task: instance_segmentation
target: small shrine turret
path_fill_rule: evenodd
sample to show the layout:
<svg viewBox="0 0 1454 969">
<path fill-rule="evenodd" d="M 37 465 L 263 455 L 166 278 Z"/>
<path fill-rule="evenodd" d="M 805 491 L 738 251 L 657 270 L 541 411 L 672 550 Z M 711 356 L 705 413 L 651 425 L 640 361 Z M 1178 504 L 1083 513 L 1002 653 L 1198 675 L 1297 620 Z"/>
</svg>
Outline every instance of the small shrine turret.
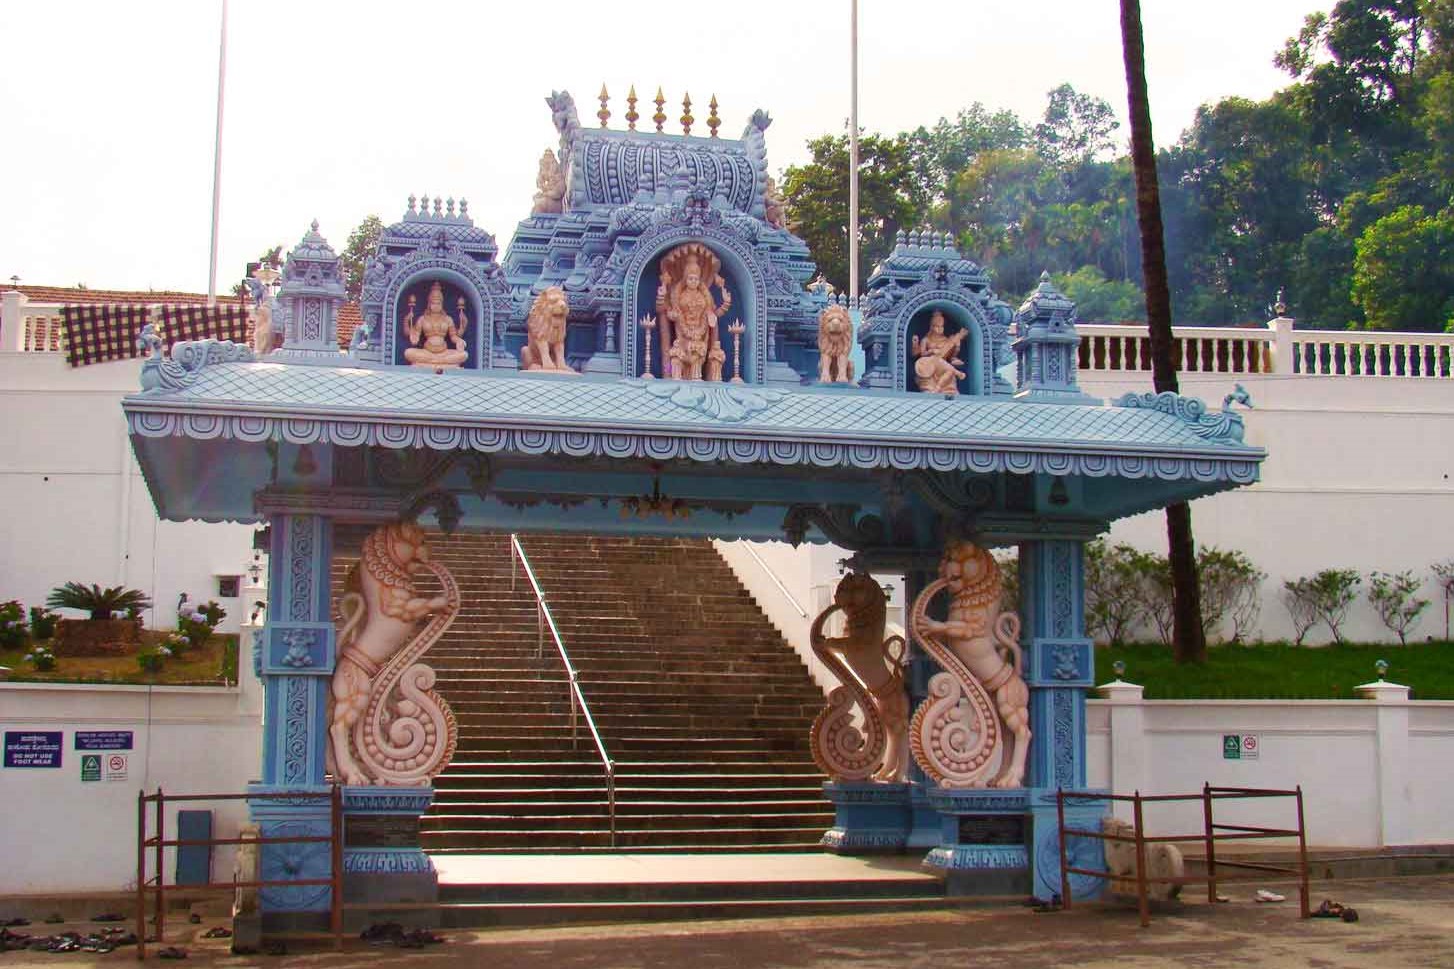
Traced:
<svg viewBox="0 0 1454 969">
<path fill-rule="evenodd" d="M 1043 402 L 1089 403 L 1093 400 L 1079 389 L 1077 379 L 1079 337 L 1076 331 L 1076 304 L 1056 289 L 1048 272 L 1043 272 L 1036 289 L 1015 314 L 1017 337 L 1012 346 L 1017 362 L 1017 386 L 1015 397 Z"/>
<path fill-rule="evenodd" d="M 315 219 L 299 244 L 289 253 L 282 274 L 282 283 L 278 295 L 284 321 L 284 343 L 274 356 L 287 362 L 340 364 L 340 353 L 337 338 L 338 311 L 347 296 L 341 273 L 339 257 L 318 231 L 319 225 Z"/>
</svg>

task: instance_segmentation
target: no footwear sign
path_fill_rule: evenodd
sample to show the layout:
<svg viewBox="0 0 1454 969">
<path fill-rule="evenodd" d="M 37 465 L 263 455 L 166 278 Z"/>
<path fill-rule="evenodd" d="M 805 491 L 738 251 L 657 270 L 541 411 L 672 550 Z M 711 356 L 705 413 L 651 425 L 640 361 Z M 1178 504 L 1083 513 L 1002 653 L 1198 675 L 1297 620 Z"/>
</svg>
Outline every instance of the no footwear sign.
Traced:
<svg viewBox="0 0 1454 969">
<path fill-rule="evenodd" d="M 1255 760 L 1260 758 L 1260 741 L 1258 735 L 1244 734 L 1231 734 L 1222 736 L 1223 744 L 1223 758 L 1229 760 Z"/>
</svg>

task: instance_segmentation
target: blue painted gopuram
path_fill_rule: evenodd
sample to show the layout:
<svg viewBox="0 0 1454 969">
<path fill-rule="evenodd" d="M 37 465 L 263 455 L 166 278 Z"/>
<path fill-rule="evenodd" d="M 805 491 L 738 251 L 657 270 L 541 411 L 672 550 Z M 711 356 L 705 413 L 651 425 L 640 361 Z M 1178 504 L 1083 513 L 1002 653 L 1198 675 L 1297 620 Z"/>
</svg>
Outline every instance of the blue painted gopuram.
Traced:
<svg viewBox="0 0 1454 969">
<path fill-rule="evenodd" d="M 1098 401 L 1078 389 L 1075 307 L 1046 280 L 1017 311 L 994 294 L 990 274 L 935 232 L 902 234 L 851 314 L 815 277 L 811 252 L 788 228 L 768 178 L 765 111 L 753 113 L 740 138 L 582 127 L 569 94 L 548 98 L 560 145 L 543 159 L 532 214 L 519 223 L 504 255 L 462 202 L 411 198 L 367 264 L 361 306 L 364 324 L 341 353 L 336 320 L 345 296 L 337 256 L 314 225 L 289 256 L 270 313 L 282 347 L 185 342 L 145 363 L 143 390 L 123 402 L 133 447 L 162 518 L 267 523 L 270 545 L 268 621 L 254 648 L 267 699 L 262 791 L 318 791 L 339 780 L 349 816 L 416 817 L 430 804 L 428 758 L 447 755 L 448 705 L 429 706 L 431 678 L 388 660 L 387 630 L 429 623 L 447 599 L 407 598 L 417 522 L 433 529 L 649 533 L 833 543 L 851 551 L 854 571 L 904 574 L 911 593 L 942 583 L 957 549 L 1018 549 L 1020 608 L 994 626 L 1016 634 L 984 655 L 1018 657 L 985 686 L 1003 706 L 1007 681 L 1027 687 L 1023 773 L 988 775 L 989 763 L 925 772 L 936 740 L 926 733 L 904 778 L 839 780 L 828 787 L 839 814 L 824 844 L 837 851 L 917 851 L 961 892 L 1026 888 L 1045 898 L 1059 890 L 1054 790 L 1086 787 L 1084 702 L 1095 671 L 1083 613 L 1083 547 L 1115 519 L 1254 482 L 1265 452 L 1243 442 L 1241 415 L 1169 393 Z M 348 844 L 344 870 L 373 884 L 429 885 L 433 866 L 416 844 Z M 337 527 L 375 525 L 383 582 L 334 601 L 329 578 Z M 326 808 L 282 801 L 254 812 L 264 833 L 304 835 L 327 829 Z M 901 683 L 913 711 L 935 704 L 941 666 L 916 636 Z M 322 846 L 280 846 L 263 851 L 264 876 L 302 879 L 328 872 Z M 267 889 L 261 903 L 272 914 L 326 908 L 328 888 Z M 690 516 L 623 516 L 623 504 L 657 491 L 690 510 Z M 854 337 L 853 378 L 824 383 L 823 353 L 836 354 Z M 962 610 L 940 626 L 956 650 L 978 635 Z M 1013 718 L 975 728 L 1014 738 Z M 825 321 L 850 318 L 841 346 Z M 1075 863 L 1096 866 L 1094 847 L 1079 845 Z"/>
</svg>

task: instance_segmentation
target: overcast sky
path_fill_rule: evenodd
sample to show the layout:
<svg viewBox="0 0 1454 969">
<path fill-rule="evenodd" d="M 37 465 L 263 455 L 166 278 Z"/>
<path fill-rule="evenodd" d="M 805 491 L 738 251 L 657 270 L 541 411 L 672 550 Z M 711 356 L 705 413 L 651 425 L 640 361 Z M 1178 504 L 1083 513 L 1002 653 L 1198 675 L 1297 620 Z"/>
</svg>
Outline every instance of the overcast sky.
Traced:
<svg viewBox="0 0 1454 969">
<path fill-rule="evenodd" d="M 644 125 L 659 83 L 675 120 L 685 90 L 701 126 L 710 94 L 719 97 L 723 135 L 737 136 L 754 107 L 770 111 L 769 165 L 774 172 L 805 157 L 809 137 L 842 129 L 848 114 L 849 0 L 723 0 L 719 3 L 593 2 L 231 0 L 229 12 L 219 290 L 231 289 L 249 259 L 275 243 L 291 249 L 314 217 L 337 250 L 367 213 L 397 220 L 411 192 L 468 198 L 476 222 L 496 234 L 502 250 L 529 208 L 540 151 L 557 140 L 543 96 L 560 87 L 574 94 L 585 126 L 593 125 L 602 81 L 612 93 L 613 127 L 623 127 L 627 87 L 636 84 Z M 0 287 L 14 274 L 31 284 L 206 291 L 221 0 L 49 1 L 3 5 L 0 87 Z M 1038 119 L 1047 90 L 1063 82 L 1109 101 L 1124 119 L 1125 97 L 1116 0 L 860 0 L 860 122 L 866 129 L 891 133 L 928 124 L 974 101 Z M 1178 0 L 1143 0 L 1150 91 L 1158 145 L 1173 143 L 1201 105 L 1232 94 L 1262 98 L 1288 81 L 1270 62 L 1273 54 L 1325 0 L 1224 0 L 1215 6 Z"/>
</svg>

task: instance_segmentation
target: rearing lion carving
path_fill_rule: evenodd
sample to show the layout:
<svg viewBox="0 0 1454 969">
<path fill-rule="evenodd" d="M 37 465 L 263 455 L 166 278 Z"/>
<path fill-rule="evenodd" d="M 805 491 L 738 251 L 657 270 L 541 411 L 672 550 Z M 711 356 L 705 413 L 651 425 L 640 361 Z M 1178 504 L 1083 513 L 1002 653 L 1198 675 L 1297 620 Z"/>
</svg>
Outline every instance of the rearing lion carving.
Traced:
<svg viewBox="0 0 1454 969">
<path fill-rule="evenodd" d="M 424 786 L 448 766 L 457 742 L 456 721 L 447 703 L 433 689 L 435 670 L 417 661 L 449 627 L 461 607 L 458 588 L 448 570 L 430 560 L 422 529 L 412 523 L 395 523 L 379 527 L 364 540 L 361 559 L 348 574 L 340 604 L 342 625 L 337 637 L 338 661 L 332 680 L 328 757 L 330 769 L 346 785 Z M 433 573 L 443 585 L 443 595 L 430 598 L 417 594 L 412 575 L 419 567 Z M 421 631 L 417 625 L 428 616 L 429 620 Z"/>
<path fill-rule="evenodd" d="M 576 373 L 567 363 L 565 357 L 565 341 L 569 308 L 568 298 L 562 287 L 552 286 L 541 292 L 534 301 L 527 317 L 528 343 L 520 350 L 522 370 L 566 373 Z"/>
<path fill-rule="evenodd" d="M 816 617 L 809 635 L 815 653 L 843 685 L 832 690 L 826 707 L 815 719 L 810 736 L 812 753 L 818 766 L 835 781 L 855 781 L 867 779 L 897 783 L 905 778 L 908 762 L 908 727 L 909 705 L 901 663 L 906 642 L 899 635 L 885 638 L 886 604 L 883 590 L 869 575 L 850 573 L 841 580 L 834 594 L 834 603 Z M 825 638 L 822 631 L 826 620 L 836 611 L 843 611 L 846 621 L 845 637 Z M 853 724 L 854 706 L 862 711 L 863 730 Z"/>
<path fill-rule="evenodd" d="M 927 698 L 915 712 L 909 733 L 915 760 L 933 780 L 945 787 L 985 787 L 984 776 L 992 766 L 995 751 L 1003 745 L 999 771 L 987 786 L 1005 788 L 1021 785 L 1031 736 L 1028 708 L 1029 691 L 1022 674 L 1019 615 L 1000 611 L 1002 583 L 999 567 L 989 552 L 967 541 L 949 540 L 940 564 L 940 577 L 926 586 L 915 600 L 908 623 L 911 633 L 944 670 L 929 679 Z M 948 590 L 950 605 L 945 621 L 929 619 L 926 608 L 937 593 Z"/>
<path fill-rule="evenodd" d="M 847 308 L 837 305 L 829 305 L 819 314 L 818 347 L 820 354 L 819 383 L 852 383 L 854 378 L 854 366 L 850 357 L 853 335 L 853 324 Z"/>
</svg>

